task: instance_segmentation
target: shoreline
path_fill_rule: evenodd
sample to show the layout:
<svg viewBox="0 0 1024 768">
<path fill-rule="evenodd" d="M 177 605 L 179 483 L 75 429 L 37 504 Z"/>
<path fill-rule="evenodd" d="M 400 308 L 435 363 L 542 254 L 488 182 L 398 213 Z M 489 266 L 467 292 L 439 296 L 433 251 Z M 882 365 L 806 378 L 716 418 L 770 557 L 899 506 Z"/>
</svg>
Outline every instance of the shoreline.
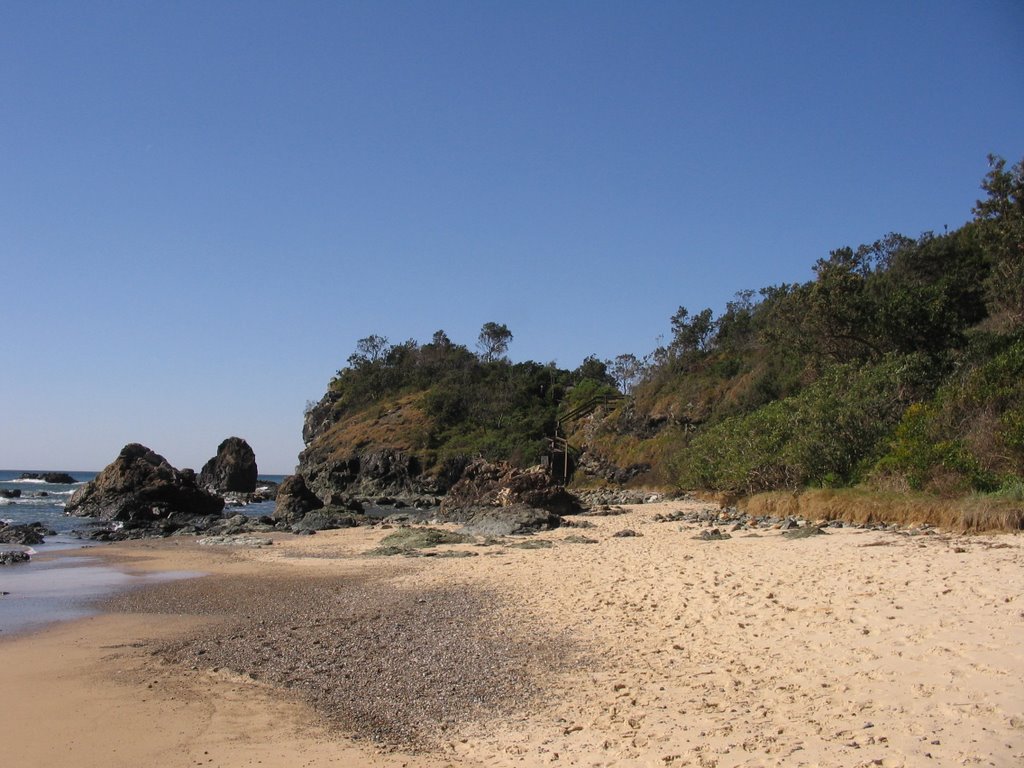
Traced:
<svg viewBox="0 0 1024 768">
<path fill-rule="evenodd" d="M 725 542 L 696 540 L 702 526 L 652 522 L 654 516 L 688 507 L 679 501 L 628 507 L 622 516 L 577 518 L 593 527 L 559 529 L 524 540 L 550 548 L 451 546 L 443 549 L 476 557 L 362 558 L 388 531 L 377 528 L 344 529 L 308 537 L 278 536 L 264 549 L 203 548 L 188 539 L 146 540 L 103 547 L 102 559 L 132 573 L 188 569 L 213 575 L 118 596 L 110 612 L 0 641 L 15 670 L 0 685 L 18 705 L 0 721 L 0 739 L 23 764 L 71 765 L 60 745 L 75 745 L 75 765 L 278 765 L 548 765 L 868 765 L 939 765 L 978 761 L 1006 766 L 1024 758 L 1024 603 L 1024 543 L 1019 536 L 908 535 L 844 529 L 807 540 L 787 541 L 777 532 L 738 533 Z M 506 707 L 459 710 L 428 752 L 415 752 L 387 740 L 355 739 L 332 718 L 330 697 L 318 697 L 299 684 L 289 689 L 271 674 L 250 676 L 256 654 L 211 661 L 214 649 L 246 627 L 253 634 L 237 647 L 295 649 L 290 664 L 319 663 L 323 681 L 341 668 L 338 655 L 320 655 L 279 607 L 276 615 L 254 613 L 267 594 L 286 594 L 290 584 L 303 585 L 298 603 L 330 583 L 356 599 L 349 609 L 380 605 L 368 595 L 433 593 L 456 592 L 488 596 L 471 621 L 507 632 L 508 643 L 532 640 L 562 656 L 560 666 L 532 652 L 489 653 L 480 669 L 530 683 L 531 695 Z M 384 663 L 392 649 L 411 664 L 445 638 L 419 636 L 420 645 L 369 644 L 360 664 Z M 417 626 L 415 599 L 395 606 L 393 626 Z M 373 632 L 391 620 L 379 610 L 358 626 Z M 226 618 L 225 599 L 234 600 L 235 619 Z M 190 615 L 204 599 L 209 612 Z M 314 611 L 337 610 L 333 599 Z M 54 743 L 43 761 L 40 743 Z"/>
</svg>

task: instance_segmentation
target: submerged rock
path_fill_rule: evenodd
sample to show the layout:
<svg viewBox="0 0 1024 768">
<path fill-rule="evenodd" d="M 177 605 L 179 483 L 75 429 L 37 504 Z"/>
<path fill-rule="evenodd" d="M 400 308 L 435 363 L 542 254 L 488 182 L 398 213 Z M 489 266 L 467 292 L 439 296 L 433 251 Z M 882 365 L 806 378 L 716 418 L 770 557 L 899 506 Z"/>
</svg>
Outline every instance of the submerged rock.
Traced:
<svg viewBox="0 0 1024 768">
<path fill-rule="evenodd" d="M 70 474 L 62 472 L 45 472 L 41 473 L 31 472 L 23 472 L 19 478 L 23 480 L 41 480 L 50 484 L 73 484 L 77 482 Z"/>
</svg>

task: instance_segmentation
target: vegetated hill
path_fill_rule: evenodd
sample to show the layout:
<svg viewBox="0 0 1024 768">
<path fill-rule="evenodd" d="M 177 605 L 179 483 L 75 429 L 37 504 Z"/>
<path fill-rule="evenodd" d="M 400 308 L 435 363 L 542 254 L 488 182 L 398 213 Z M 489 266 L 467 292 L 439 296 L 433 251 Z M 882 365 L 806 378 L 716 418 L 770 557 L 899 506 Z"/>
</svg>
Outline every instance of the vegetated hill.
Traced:
<svg viewBox="0 0 1024 768">
<path fill-rule="evenodd" d="M 658 478 L 678 486 L 750 494 L 765 490 L 862 485 L 954 495 L 980 491 L 1022 497 L 1024 489 L 1024 161 L 1008 170 L 1001 159 L 991 158 L 973 220 L 955 231 L 913 239 L 891 234 L 870 245 L 838 249 L 815 265 L 813 281 L 740 292 L 717 319 L 709 309 L 693 315 L 682 307 L 671 320 L 671 342 L 646 358 L 629 403 L 599 423 L 580 425 L 573 436 L 615 463 L 650 461 Z"/>
<path fill-rule="evenodd" d="M 407 493 L 442 493 L 454 482 L 469 459 L 480 457 L 526 466 L 539 463 L 555 430 L 558 407 L 599 392 L 616 392 L 604 364 L 591 358 L 573 371 L 533 362 L 512 363 L 503 356 L 513 334 L 504 326 L 488 322 L 479 336 L 480 355 L 452 342 L 443 331 L 436 332 L 430 342 L 422 345 L 412 340 L 397 345 L 378 335 L 362 339 L 319 403 L 307 409 L 303 438 L 307 446 L 300 457 L 300 470 L 320 497 L 349 492 L 363 480 L 371 480 L 372 492 Z"/>
<path fill-rule="evenodd" d="M 300 470 L 322 498 L 371 469 L 384 487 L 442 492 L 456 479 L 467 459 L 479 456 L 526 465 L 537 463 L 563 414 L 622 390 L 632 395 L 562 425 L 572 446 L 583 451 L 575 485 L 615 482 L 749 494 L 770 490 L 866 485 L 887 490 L 917 490 L 949 496 L 981 491 L 1021 499 L 1024 487 L 1024 161 L 1008 169 L 1000 158 L 992 158 L 972 220 L 955 231 L 912 238 L 890 234 L 871 244 L 837 249 L 814 265 L 814 280 L 739 292 L 717 319 L 709 309 L 693 314 L 682 308 L 671 318 L 671 342 L 642 359 L 627 353 L 605 363 L 590 357 L 574 372 L 533 362 L 511 363 L 503 356 L 513 335 L 504 326 L 488 322 L 480 332 L 478 355 L 438 331 L 427 345 L 411 341 L 393 345 L 379 335 L 365 338 L 332 381 L 325 397 L 307 411 Z"/>
</svg>

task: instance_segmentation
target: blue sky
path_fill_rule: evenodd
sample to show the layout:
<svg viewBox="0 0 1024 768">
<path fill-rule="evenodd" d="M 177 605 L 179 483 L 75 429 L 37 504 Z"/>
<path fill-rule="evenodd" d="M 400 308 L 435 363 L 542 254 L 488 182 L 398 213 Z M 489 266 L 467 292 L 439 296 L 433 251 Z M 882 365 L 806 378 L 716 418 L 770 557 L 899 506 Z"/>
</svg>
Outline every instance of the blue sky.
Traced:
<svg viewBox="0 0 1024 768">
<path fill-rule="evenodd" d="M 144 442 L 178 466 L 198 467 L 233 433 L 251 441 L 263 472 L 289 472 L 296 463 L 304 404 L 318 398 L 361 336 L 427 340 L 438 328 L 471 348 L 484 321 L 503 322 L 515 333 L 510 356 L 574 367 L 585 357 L 650 352 L 678 307 L 721 309 L 737 290 L 808 279 L 817 257 L 897 231 L 913 236 L 967 221 L 991 151 L 1015 162 L 1024 155 L 1024 7 L 1018 2 L 313 2 L 58 2 L 15 0 L 0 5 L 0 318 L 6 339 L 0 378 L 0 468 L 100 469 L 129 441 Z"/>
</svg>

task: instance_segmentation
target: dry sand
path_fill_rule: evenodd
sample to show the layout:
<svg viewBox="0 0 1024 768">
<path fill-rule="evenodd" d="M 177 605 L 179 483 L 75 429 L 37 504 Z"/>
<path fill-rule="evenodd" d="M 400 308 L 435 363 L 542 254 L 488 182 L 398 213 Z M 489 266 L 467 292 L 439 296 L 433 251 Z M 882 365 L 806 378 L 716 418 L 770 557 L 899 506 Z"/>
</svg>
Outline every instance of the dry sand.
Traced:
<svg viewBox="0 0 1024 768">
<path fill-rule="evenodd" d="M 586 766 L 871 766 L 1024 765 L 1024 540 L 1018 535 L 964 537 L 833 530 L 828 535 L 788 541 L 778 531 L 736 532 L 726 541 L 696 541 L 697 526 L 652 522 L 653 515 L 685 508 L 677 502 L 629 507 L 625 515 L 586 518 L 594 528 L 563 528 L 529 539 L 553 543 L 550 548 L 456 545 L 440 549 L 477 553 L 474 557 L 364 558 L 388 530 L 352 529 L 304 537 L 276 536 L 273 547 L 241 550 L 205 547 L 186 539 L 126 543 L 103 549 L 125 569 L 201 570 L 213 576 L 158 587 L 113 601 L 108 613 L 0 641 L 1 746 L 4 764 L 23 766 L 449 766 L 575 765 Z M 598 543 L 571 543 L 575 535 Z M 626 528 L 642 535 L 614 536 Z"/>
</svg>

